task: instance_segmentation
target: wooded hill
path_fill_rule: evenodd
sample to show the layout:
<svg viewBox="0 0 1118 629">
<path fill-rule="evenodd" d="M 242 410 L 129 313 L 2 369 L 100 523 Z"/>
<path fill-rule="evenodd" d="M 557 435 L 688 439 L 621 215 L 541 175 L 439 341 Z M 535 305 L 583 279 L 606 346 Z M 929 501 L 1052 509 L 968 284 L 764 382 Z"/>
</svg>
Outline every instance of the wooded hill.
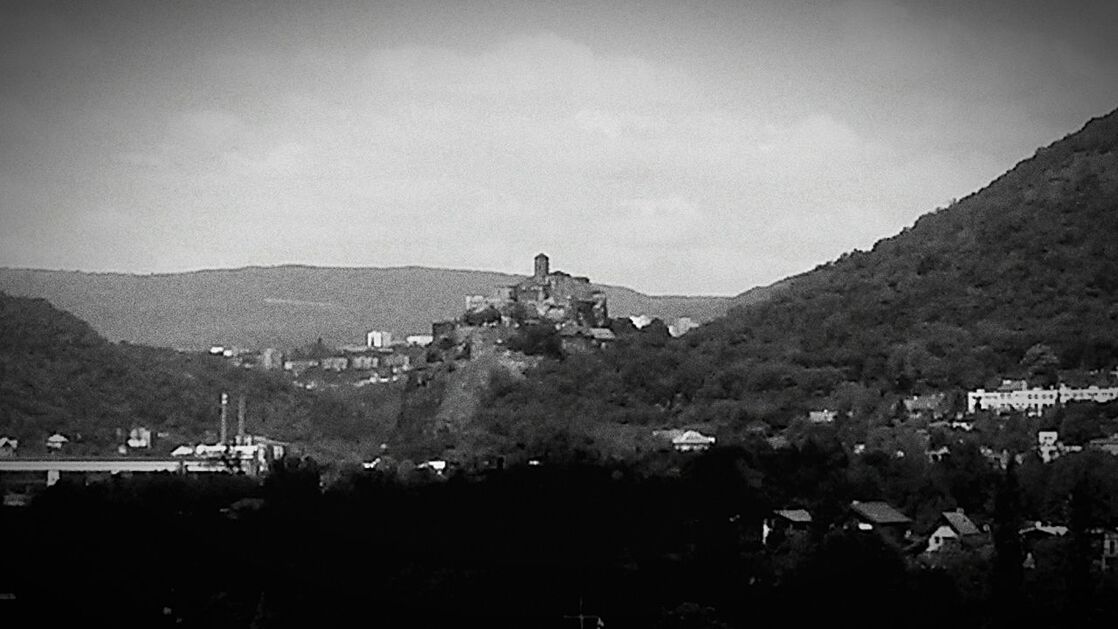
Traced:
<svg viewBox="0 0 1118 629">
<path fill-rule="evenodd" d="M 613 351 L 540 368 L 527 382 L 499 387 L 479 419 L 514 435 L 530 414 L 534 424 L 562 426 L 571 412 L 590 425 L 603 418 L 625 424 L 666 425 L 694 424 L 735 431 L 758 421 L 781 428 L 811 408 L 834 408 L 856 420 L 847 424 L 860 440 L 868 429 L 894 412 L 902 395 L 941 390 L 960 392 L 1008 375 L 1035 376 L 1038 361 L 1063 369 L 1106 370 L 1118 365 L 1118 111 L 1089 122 L 1083 129 L 1041 150 L 978 192 L 924 216 L 901 233 L 780 283 L 776 290 L 677 340 L 652 331 L 623 339 Z"/>
<path fill-rule="evenodd" d="M 21 455 L 41 453 L 45 437 L 59 430 L 71 440 L 66 450 L 73 455 L 111 454 L 123 443 L 132 427 L 143 426 L 163 435 L 152 449 L 134 454 L 165 454 L 177 444 L 216 441 L 219 426 L 220 394 L 228 391 L 234 400 L 243 395 L 247 402 L 247 427 L 250 432 L 296 442 L 301 446 L 345 443 L 348 453 L 365 446 L 373 453 L 378 439 L 394 426 L 398 409 L 398 388 L 374 388 L 314 394 L 294 386 L 283 376 L 233 367 L 219 357 L 122 343 L 110 343 L 77 317 L 52 307 L 46 300 L 14 297 L 0 293 L 0 435 L 19 438 Z M 235 417 L 236 406 L 232 406 L 229 417 Z"/>
</svg>

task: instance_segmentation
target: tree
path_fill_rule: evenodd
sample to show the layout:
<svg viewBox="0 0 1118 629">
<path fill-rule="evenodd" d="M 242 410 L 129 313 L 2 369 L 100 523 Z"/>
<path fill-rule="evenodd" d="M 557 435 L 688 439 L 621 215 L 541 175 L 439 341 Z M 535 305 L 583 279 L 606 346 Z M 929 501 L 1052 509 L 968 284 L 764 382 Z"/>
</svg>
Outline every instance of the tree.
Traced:
<svg viewBox="0 0 1118 629">
<path fill-rule="evenodd" d="M 1023 580 L 1024 553 L 1019 533 L 1022 521 L 1019 490 L 1015 460 L 1011 457 L 996 494 L 993 533 L 995 553 L 992 574 L 992 586 L 995 626 L 1013 627 L 1018 625 L 1021 608 L 1021 591 Z"/>
<path fill-rule="evenodd" d="M 477 326 L 498 323 L 501 319 L 501 315 L 499 311 L 491 305 L 479 311 L 475 311 L 467 312 L 462 319 L 470 326 Z"/>
<path fill-rule="evenodd" d="M 1059 381 L 1058 369 L 1060 364 L 1059 358 L 1049 346 L 1042 343 L 1037 343 L 1030 347 L 1026 352 L 1020 363 L 1026 370 L 1031 383 L 1038 386 L 1049 387 L 1057 385 Z"/>
</svg>

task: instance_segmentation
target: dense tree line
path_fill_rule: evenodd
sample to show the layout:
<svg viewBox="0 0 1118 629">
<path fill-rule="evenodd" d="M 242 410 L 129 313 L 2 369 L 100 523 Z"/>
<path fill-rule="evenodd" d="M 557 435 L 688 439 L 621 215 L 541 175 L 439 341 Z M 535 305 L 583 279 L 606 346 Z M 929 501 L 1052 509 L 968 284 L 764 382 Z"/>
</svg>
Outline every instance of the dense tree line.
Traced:
<svg viewBox="0 0 1118 629">
<path fill-rule="evenodd" d="M 651 474 L 623 462 L 593 461 L 593 454 L 486 473 L 435 477 L 415 469 L 344 474 L 323 489 L 324 470 L 309 459 L 287 461 L 262 483 L 238 476 L 136 476 L 83 486 L 64 481 L 39 496 L 30 508 L 0 510 L 8 538 L 21 540 L 10 549 L 2 584 L 20 604 L 0 608 L 0 613 L 26 613 L 59 621 L 113 620 L 115 626 L 284 627 L 335 622 L 424 626 L 470 622 L 496 626 L 572 627 L 579 603 L 613 627 L 741 627 L 778 622 L 799 625 L 825 614 L 843 626 L 852 618 L 861 626 L 1020 626 L 1111 626 L 1118 616 L 1114 573 L 1099 569 L 1090 532 L 1118 521 L 1118 459 L 1098 454 L 1071 455 L 1047 466 L 1032 460 L 1000 472 L 973 456 L 908 469 L 901 460 L 850 456 L 823 430 L 786 449 L 771 450 L 763 442 L 691 456 L 673 455 L 674 474 Z M 930 559 L 920 555 L 931 524 L 919 521 L 928 513 L 963 506 L 977 523 L 991 527 L 986 546 L 953 548 Z M 917 537 L 901 543 L 848 526 L 850 498 L 889 498 L 917 516 Z M 761 521 L 774 507 L 807 506 L 815 518 L 811 531 L 761 540 Z M 1027 545 L 1016 533 L 1027 521 L 1057 514 L 1069 524 L 1067 537 Z"/>
</svg>

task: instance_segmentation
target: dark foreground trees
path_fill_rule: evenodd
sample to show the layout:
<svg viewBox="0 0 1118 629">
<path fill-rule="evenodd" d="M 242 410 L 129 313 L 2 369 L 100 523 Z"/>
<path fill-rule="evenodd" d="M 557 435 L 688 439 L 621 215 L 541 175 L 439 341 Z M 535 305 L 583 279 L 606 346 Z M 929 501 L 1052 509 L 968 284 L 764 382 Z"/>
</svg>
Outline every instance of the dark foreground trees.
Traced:
<svg viewBox="0 0 1118 629">
<path fill-rule="evenodd" d="M 1078 626 L 1113 626 L 1115 583 L 1091 561 L 1090 532 L 1110 520 L 1110 487 L 1090 470 L 1106 467 L 1100 462 L 1070 460 L 1026 474 L 1005 473 L 992 489 L 993 547 L 959 548 L 930 560 L 920 556 L 920 537 L 901 543 L 851 526 L 842 507 L 851 493 L 869 486 L 850 483 L 856 464 L 823 444 L 783 449 L 726 448 L 682 460 L 677 475 L 648 475 L 622 463 L 556 463 L 444 478 L 412 473 L 407 480 L 371 472 L 352 473 L 323 489 L 323 471 L 310 460 L 287 462 L 262 483 L 237 475 L 124 477 L 87 486 L 61 482 L 38 497 L 31 507 L 0 512 L 8 552 L 1 586 L 13 593 L 25 616 L 54 626 L 104 620 L 118 627 L 299 627 L 341 624 L 429 626 L 574 627 L 579 608 L 614 627 L 738 627 L 812 623 L 822 614 L 835 626 L 1003 626 L 1033 622 L 1053 627 L 1072 617 Z M 1058 500 L 1032 484 L 1064 490 L 1072 534 L 1025 548 L 1016 533 L 1037 502 Z M 761 520 L 770 509 L 803 500 L 817 515 L 815 529 L 761 541 Z M 924 485 L 914 495 L 935 493 Z"/>
</svg>

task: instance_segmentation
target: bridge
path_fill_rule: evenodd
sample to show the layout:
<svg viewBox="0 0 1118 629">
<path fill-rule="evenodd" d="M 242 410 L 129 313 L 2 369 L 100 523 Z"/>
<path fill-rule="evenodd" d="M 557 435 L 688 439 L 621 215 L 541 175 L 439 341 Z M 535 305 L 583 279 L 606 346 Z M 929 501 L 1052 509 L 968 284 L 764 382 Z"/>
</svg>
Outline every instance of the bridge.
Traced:
<svg viewBox="0 0 1118 629">
<path fill-rule="evenodd" d="M 148 473 L 165 472 L 186 473 L 225 472 L 230 470 L 221 459 L 209 458 L 108 458 L 94 457 L 82 458 L 68 457 L 14 458 L 0 458 L 0 477 L 13 473 L 45 473 L 47 487 L 58 481 L 63 473 L 93 474 L 100 473 Z"/>
</svg>

